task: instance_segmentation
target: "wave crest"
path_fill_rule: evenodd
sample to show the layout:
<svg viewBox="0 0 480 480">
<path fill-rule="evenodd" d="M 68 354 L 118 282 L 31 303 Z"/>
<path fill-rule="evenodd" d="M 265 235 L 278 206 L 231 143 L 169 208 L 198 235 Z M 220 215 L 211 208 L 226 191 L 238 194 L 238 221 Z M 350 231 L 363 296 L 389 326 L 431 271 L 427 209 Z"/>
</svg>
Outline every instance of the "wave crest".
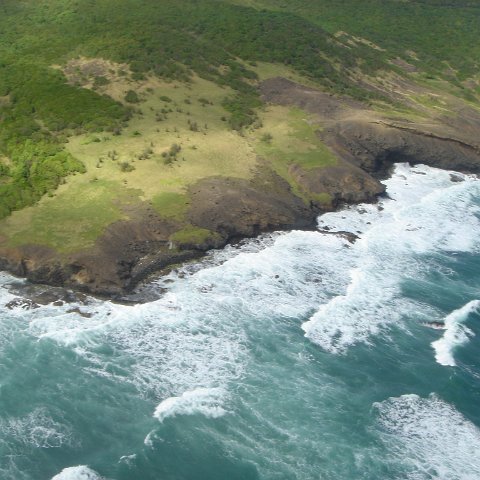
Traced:
<svg viewBox="0 0 480 480">
<path fill-rule="evenodd" d="M 226 395 L 226 391 L 222 388 L 198 388 L 194 390 L 185 392 L 180 396 L 168 398 L 160 403 L 155 410 L 154 415 L 160 422 L 169 417 L 173 417 L 179 415 L 190 415 L 201 414 L 210 418 L 217 418 L 223 416 L 226 412 L 222 405 Z"/>
<path fill-rule="evenodd" d="M 460 308 L 452 312 L 444 319 L 445 331 L 444 335 L 439 340 L 435 341 L 431 344 L 435 351 L 435 358 L 438 363 L 445 366 L 455 366 L 454 352 L 456 348 L 468 342 L 469 337 L 475 334 L 463 324 L 472 313 L 478 313 L 480 310 L 480 300 L 474 300 L 469 302 Z"/>
<path fill-rule="evenodd" d="M 54 476 L 51 480 L 105 480 L 98 473 L 86 466 L 75 466 L 63 469 L 60 473 Z"/>
</svg>

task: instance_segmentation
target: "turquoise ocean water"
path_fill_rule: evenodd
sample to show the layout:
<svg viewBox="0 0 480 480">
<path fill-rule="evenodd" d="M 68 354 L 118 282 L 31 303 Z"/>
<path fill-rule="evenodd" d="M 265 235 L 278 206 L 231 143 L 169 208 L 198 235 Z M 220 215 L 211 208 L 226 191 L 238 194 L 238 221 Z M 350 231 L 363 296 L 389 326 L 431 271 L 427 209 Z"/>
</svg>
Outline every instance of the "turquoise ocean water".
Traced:
<svg viewBox="0 0 480 480">
<path fill-rule="evenodd" d="M 480 480 L 480 180 L 422 166 L 398 165 L 392 178 L 386 181 L 389 197 L 376 205 L 362 205 L 318 218 L 321 230 L 354 232 L 360 238 L 352 245 L 345 236 L 316 232 L 293 232 L 273 234 L 213 253 L 204 261 L 152 282 L 148 288 L 164 292 L 159 300 L 135 306 L 124 306 L 94 299 L 78 308 L 92 317 L 80 316 L 74 305 L 6 308 L 6 304 L 16 297 L 8 288 L 16 280 L 5 274 L 0 277 L 0 480 L 114 480 L 395 479 Z"/>
</svg>

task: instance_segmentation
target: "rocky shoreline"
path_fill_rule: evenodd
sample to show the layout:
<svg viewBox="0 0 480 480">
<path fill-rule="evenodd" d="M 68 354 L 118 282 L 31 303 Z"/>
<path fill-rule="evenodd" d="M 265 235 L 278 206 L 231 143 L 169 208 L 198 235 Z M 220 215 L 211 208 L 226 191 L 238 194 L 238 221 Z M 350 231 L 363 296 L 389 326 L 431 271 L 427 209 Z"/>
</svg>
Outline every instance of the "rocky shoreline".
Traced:
<svg viewBox="0 0 480 480">
<path fill-rule="evenodd" d="M 0 249 L 0 269 L 33 282 L 67 288 L 115 300 L 121 299 L 149 276 L 187 261 L 201 257 L 209 249 L 222 247 L 231 241 L 277 230 L 304 229 L 314 228 L 319 214 L 353 203 L 373 202 L 385 192 L 379 180 L 386 177 L 392 165 L 397 162 L 422 163 L 436 167 L 470 173 L 480 173 L 480 146 L 478 142 L 480 126 L 480 112 L 466 108 L 447 118 L 438 117 L 428 124 L 387 118 L 354 101 L 343 99 L 279 78 L 264 81 L 260 88 L 264 100 L 269 103 L 299 107 L 317 116 L 323 127 L 319 134 L 337 158 L 337 165 L 305 171 L 299 165 L 291 165 L 289 173 L 302 190 L 314 198 L 320 194 L 328 194 L 332 201 L 328 204 L 312 201 L 308 204 L 292 191 L 291 185 L 262 162 L 251 180 L 220 177 L 205 178 L 190 188 L 189 194 L 192 200 L 188 216 L 193 225 L 216 233 L 201 244 L 173 244 L 167 240 L 175 228 L 147 206 L 135 212 L 134 220 L 119 221 L 109 227 L 92 249 L 64 256 L 46 247 L 35 245 Z"/>
</svg>

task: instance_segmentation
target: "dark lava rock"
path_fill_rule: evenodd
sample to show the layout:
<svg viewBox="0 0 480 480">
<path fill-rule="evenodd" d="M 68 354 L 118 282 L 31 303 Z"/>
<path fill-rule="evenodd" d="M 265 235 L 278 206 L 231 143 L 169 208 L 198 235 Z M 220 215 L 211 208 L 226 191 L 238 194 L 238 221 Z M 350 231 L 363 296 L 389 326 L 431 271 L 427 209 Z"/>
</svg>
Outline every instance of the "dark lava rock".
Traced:
<svg viewBox="0 0 480 480">
<path fill-rule="evenodd" d="M 25 310 L 34 309 L 41 307 L 30 299 L 19 298 L 15 298 L 9 302 L 5 305 L 8 309 L 12 310 L 16 308 L 21 308 Z"/>
</svg>

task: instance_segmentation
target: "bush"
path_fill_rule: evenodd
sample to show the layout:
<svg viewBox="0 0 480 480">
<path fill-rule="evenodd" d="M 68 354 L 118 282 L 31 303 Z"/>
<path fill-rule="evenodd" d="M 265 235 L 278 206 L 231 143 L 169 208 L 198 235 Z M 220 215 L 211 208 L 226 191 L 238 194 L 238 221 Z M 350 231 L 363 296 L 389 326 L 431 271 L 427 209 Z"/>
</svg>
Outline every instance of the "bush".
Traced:
<svg viewBox="0 0 480 480">
<path fill-rule="evenodd" d="M 135 167 L 128 162 L 121 162 L 119 165 L 121 172 L 130 172 L 136 169 L 135 168 Z"/>
<path fill-rule="evenodd" d="M 267 132 L 262 135 L 261 140 L 263 142 L 270 144 L 273 138 L 273 136 L 269 133 Z"/>
<path fill-rule="evenodd" d="M 129 103 L 135 104 L 140 102 L 140 99 L 135 91 L 131 90 L 128 90 L 124 98 L 125 101 Z"/>
<path fill-rule="evenodd" d="M 93 85 L 93 87 L 96 88 L 107 85 L 110 83 L 109 81 L 106 77 L 100 76 L 96 76 Z"/>
</svg>

